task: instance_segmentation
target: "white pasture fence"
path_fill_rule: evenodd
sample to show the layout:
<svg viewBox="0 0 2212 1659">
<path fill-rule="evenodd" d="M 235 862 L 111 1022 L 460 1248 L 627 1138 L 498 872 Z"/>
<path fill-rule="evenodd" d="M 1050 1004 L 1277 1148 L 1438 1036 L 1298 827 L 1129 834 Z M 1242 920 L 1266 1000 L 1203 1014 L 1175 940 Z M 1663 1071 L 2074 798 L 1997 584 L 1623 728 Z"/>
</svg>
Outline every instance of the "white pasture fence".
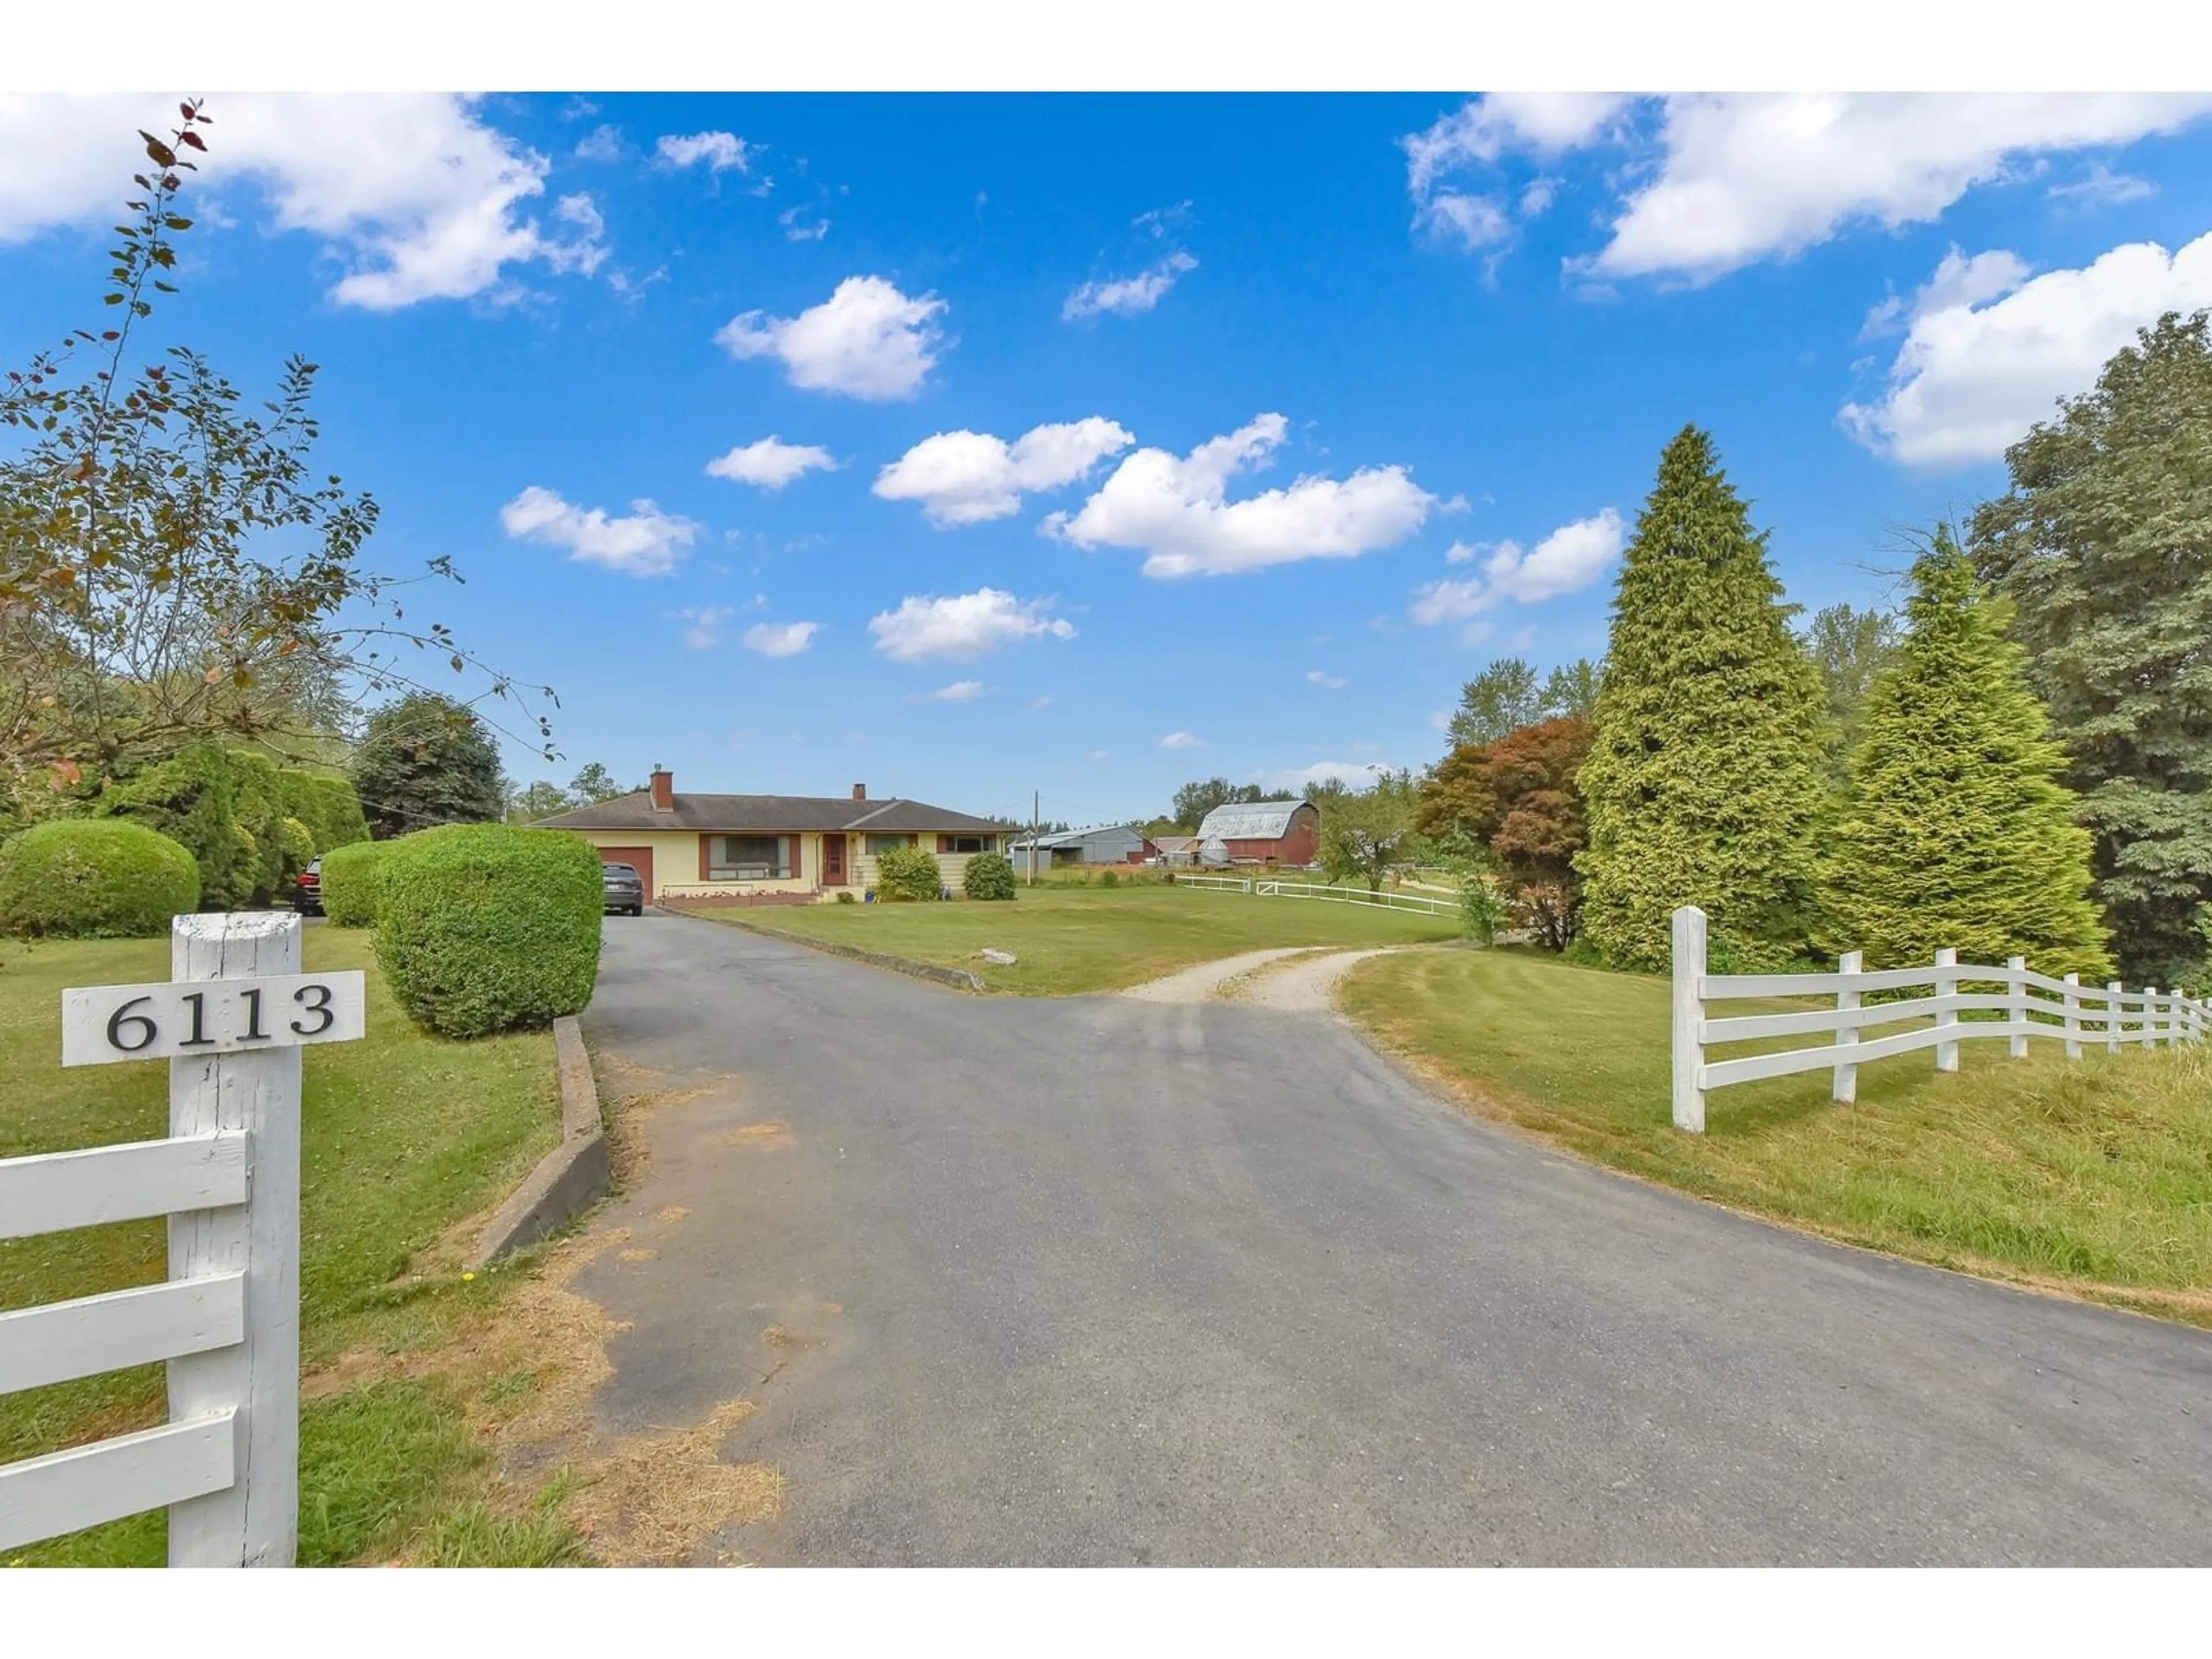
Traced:
<svg viewBox="0 0 2212 1659">
<path fill-rule="evenodd" d="M 290 1566 L 297 1526 L 301 1046 L 363 1036 L 362 974 L 300 974 L 301 923 L 295 915 L 180 915 L 173 923 L 171 981 L 64 992 L 64 1066 L 167 1057 L 170 1065 L 170 1132 L 167 1139 L 0 1161 L 0 1238 L 21 1238 L 154 1216 L 169 1218 L 166 1282 L 0 1314 L 0 1394 L 31 1389 L 156 1361 L 167 1361 L 167 1421 L 160 1426 L 0 1467 L 0 1550 L 167 1506 L 170 1565 Z"/>
<path fill-rule="evenodd" d="M 1697 907 L 1682 907 L 1672 915 L 1673 1019 L 1673 1120 L 1678 1129 L 1703 1133 L 1708 1090 L 1780 1076 L 1827 1069 L 1836 1103 L 1854 1101 L 1859 1064 L 1932 1048 L 1936 1071 L 1955 1072 L 1960 1041 L 2004 1038 L 2011 1058 L 2026 1057 L 2030 1037 L 2061 1042 L 2069 1058 L 2079 1058 L 2092 1046 L 2117 1053 L 2123 1046 L 2203 1042 L 2211 1007 L 2174 991 L 2126 992 L 2118 981 L 2085 988 L 2075 974 L 2056 978 L 2029 969 L 2024 957 L 2014 956 L 2002 966 L 1959 963 L 1954 949 L 1939 949 L 1929 966 L 1863 972 L 1861 951 L 1844 953 L 1835 973 L 1716 975 L 1707 974 L 1707 917 Z M 1833 997 L 1832 1008 L 1709 1018 L 1707 1005 L 1733 999 Z M 1710 1060 L 1706 1050 L 1715 1044 L 1832 1033 L 1828 1044 Z M 1924 988 L 1929 995 L 1866 1006 L 1867 994 Z M 1869 1029 L 1925 1019 L 1933 1023 L 1885 1035 L 1867 1036 Z M 2000 991 L 1962 991 L 1965 985 L 1996 985 Z M 1997 1016 L 1962 1021 L 1961 1013 Z"/>
<path fill-rule="evenodd" d="M 1395 891 L 1370 891 L 1367 889 L 1260 878 L 1177 875 L 1176 884 L 1267 897 L 1302 899 L 1408 911 L 1434 915 L 1455 915 L 1459 911 L 1457 900 Z"/>
</svg>

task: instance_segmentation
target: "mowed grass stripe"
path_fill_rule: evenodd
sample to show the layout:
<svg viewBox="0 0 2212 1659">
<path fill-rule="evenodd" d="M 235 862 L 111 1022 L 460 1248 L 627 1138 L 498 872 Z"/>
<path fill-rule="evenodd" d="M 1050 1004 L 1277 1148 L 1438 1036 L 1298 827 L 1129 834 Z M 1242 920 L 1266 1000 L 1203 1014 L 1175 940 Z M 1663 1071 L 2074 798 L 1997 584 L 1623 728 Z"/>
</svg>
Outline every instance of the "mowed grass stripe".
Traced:
<svg viewBox="0 0 2212 1659">
<path fill-rule="evenodd" d="M 1528 951 L 1466 950 L 1378 958 L 1352 969 L 1340 993 L 1343 1008 L 1376 1037 L 1483 1111 L 1613 1169 L 1816 1232 L 1928 1262 L 2076 1293 L 2212 1328 L 2212 1054 L 2201 1048 L 2091 1054 L 2069 1062 L 2056 1043 L 2034 1042 L 2026 1060 L 2009 1060 L 2002 1042 L 1962 1042 L 1959 1073 L 1939 1075 L 1925 1051 L 1862 1066 L 1856 1105 L 1832 1104 L 1827 1071 L 1712 1091 L 1703 1137 L 1671 1127 L 1668 981 L 1576 968 Z M 1729 1004 L 1731 1013 L 1796 1005 Z"/>
<path fill-rule="evenodd" d="M 1069 995 L 1126 988 L 1206 961 L 1272 947 L 1418 944 L 1449 940 L 1461 933 L 1457 919 L 1313 900 L 1259 896 L 1148 883 L 1108 889 L 1095 885 L 1024 888 L 1012 902 L 831 904 L 720 910 L 702 906 L 690 913 L 975 972 L 993 991 L 1032 996 Z M 987 946 L 1007 950 L 1019 958 L 1012 967 L 993 966 L 975 958 Z"/>
</svg>

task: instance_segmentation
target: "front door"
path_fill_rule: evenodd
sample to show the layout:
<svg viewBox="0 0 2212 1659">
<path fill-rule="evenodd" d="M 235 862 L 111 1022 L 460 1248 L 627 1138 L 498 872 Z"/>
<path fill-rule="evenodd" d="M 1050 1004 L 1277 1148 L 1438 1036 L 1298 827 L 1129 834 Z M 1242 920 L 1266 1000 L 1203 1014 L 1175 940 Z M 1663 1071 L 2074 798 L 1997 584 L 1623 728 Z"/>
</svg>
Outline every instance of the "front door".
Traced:
<svg viewBox="0 0 2212 1659">
<path fill-rule="evenodd" d="M 823 884 L 826 886 L 843 886 L 847 884 L 846 861 L 847 837 L 841 834 L 825 834 L 823 839 Z"/>
</svg>

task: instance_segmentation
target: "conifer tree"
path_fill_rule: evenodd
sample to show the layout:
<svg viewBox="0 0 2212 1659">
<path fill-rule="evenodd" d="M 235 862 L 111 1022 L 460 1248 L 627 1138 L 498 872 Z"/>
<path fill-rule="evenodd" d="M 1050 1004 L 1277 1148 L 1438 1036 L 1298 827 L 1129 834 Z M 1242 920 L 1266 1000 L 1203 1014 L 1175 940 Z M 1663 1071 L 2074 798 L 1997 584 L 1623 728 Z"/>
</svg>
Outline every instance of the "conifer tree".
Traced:
<svg viewBox="0 0 2212 1659">
<path fill-rule="evenodd" d="M 1980 592 L 1971 562 L 1947 529 L 1939 527 L 1912 568 L 1905 640 L 1869 690 L 1861 735 L 1850 759 L 1850 785 L 1823 867 L 1825 917 L 1820 941 L 1832 951 L 1862 948 L 1869 968 L 1924 964 L 1939 946 L 1955 946 L 1962 961 L 1996 963 L 2017 951 L 2045 973 L 2080 972 L 2094 984 L 2111 972 L 2103 921 L 2093 899 L 2092 834 L 2075 823 L 2079 799 L 2059 781 L 2068 758 L 2050 734 L 2050 717 L 2027 682 L 2025 650 L 2006 637 L 1994 605 Z"/>
<path fill-rule="evenodd" d="M 2164 986 L 2205 968 L 2208 945 L 2195 924 L 2212 896 L 2212 312 L 2166 315 L 2107 362 L 2091 392 L 2071 398 L 2006 453 L 2011 489 L 1975 513 L 1971 548 L 1979 574 L 2013 609 L 2010 632 L 2029 653 L 2029 675 L 2072 762 L 2067 782 L 2081 793 L 2083 818 L 2095 836 L 2099 896 L 2114 926 L 2114 947 L 2124 977 Z"/>
<path fill-rule="evenodd" d="M 1789 624 L 1791 613 L 1744 504 L 1722 472 L 1709 434 L 1687 426 L 1668 446 L 1618 580 L 1607 665 L 1595 706 L 1593 748 L 1579 775 L 1588 808 L 1589 846 L 1575 861 L 1585 878 L 1583 937 L 1613 966 L 1656 971 L 1668 966 L 1671 910 L 1692 902 L 1708 912 L 1718 963 L 1780 963 L 1804 951 L 1814 921 L 1815 878 L 1810 830 L 1824 803 L 1819 755 L 1826 701 L 1818 674 Z"/>
</svg>

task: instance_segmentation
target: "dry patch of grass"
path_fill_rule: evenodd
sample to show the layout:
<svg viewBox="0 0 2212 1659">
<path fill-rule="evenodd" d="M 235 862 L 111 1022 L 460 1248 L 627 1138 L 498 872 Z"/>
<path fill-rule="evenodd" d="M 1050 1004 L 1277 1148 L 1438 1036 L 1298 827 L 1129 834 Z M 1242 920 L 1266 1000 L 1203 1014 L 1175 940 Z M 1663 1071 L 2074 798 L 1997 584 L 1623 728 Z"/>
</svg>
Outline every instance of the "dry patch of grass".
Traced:
<svg viewBox="0 0 2212 1659">
<path fill-rule="evenodd" d="M 2212 1053 L 2201 1048 L 2097 1054 L 2069 1063 L 2053 1044 L 2036 1043 L 2027 1060 L 2008 1060 L 2001 1042 L 1964 1042 L 1959 1073 L 1937 1075 L 1924 1052 L 1863 1066 L 1856 1105 L 1832 1105 L 1826 1072 L 1713 1091 L 1705 1136 L 1683 1135 L 1670 1125 L 1668 985 L 1661 980 L 1577 969 L 1528 951 L 1410 952 L 1360 964 L 1342 982 L 1340 1005 L 1385 1046 L 1468 1108 L 1620 1170 L 1826 1237 L 1939 1265 L 2212 1328 Z"/>
</svg>

